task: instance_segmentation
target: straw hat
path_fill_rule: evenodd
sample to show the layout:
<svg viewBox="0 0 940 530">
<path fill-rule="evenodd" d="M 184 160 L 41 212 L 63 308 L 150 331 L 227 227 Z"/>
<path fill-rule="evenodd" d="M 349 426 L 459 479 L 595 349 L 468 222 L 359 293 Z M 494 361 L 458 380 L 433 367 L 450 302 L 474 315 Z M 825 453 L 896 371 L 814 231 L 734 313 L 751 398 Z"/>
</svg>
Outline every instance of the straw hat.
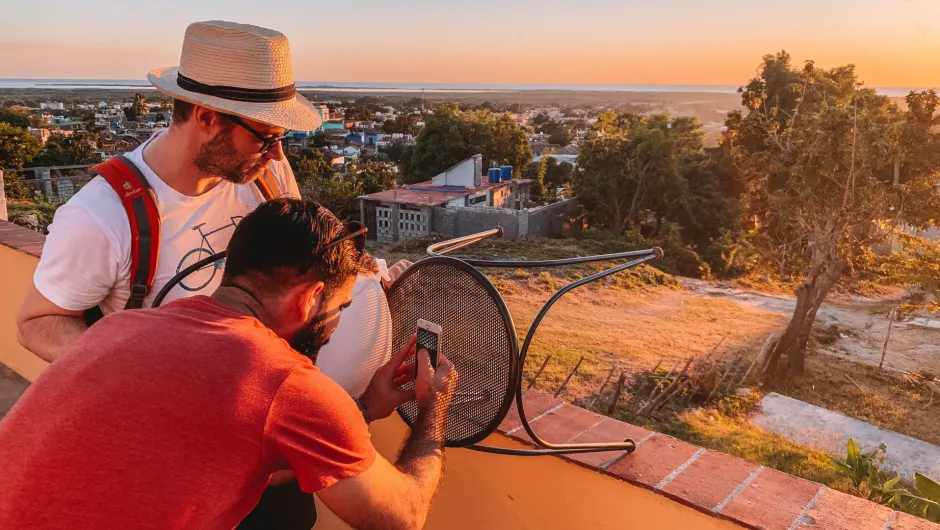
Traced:
<svg viewBox="0 0 940 530">
<path fill-rule="evenodd" d="M 172 97 L 221 112 L 236 115 L 290 130 L 313 130 L 321 125 L 322 119 L 318 111 L 303 97 L 296 93 L 288 40 L 281 32 L 255 26 L 222 21 L 195 22 L 187 28 L 182 46 L 180 66 L 157 69 L 148 74 L 148 79 L 157 90 Z"/>
</svg>

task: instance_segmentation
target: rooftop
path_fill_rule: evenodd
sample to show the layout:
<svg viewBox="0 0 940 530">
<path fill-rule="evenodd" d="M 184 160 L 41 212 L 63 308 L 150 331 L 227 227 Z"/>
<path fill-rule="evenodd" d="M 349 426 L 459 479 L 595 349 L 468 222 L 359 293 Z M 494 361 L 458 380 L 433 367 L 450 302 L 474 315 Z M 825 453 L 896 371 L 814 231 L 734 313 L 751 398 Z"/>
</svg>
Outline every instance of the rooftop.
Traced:
<svg viewBox="0 0 940 530">
<path fill-rule="evenodd" d="M 461 449 L 448 450 L 447 475 L 427 523 L 427 529 L 494 528 L 596 529 L 609 530 L 625 528 L 723 530 L 740 528 L 774 530 L 937 530 L 940 526 L 790 475 L 594 413 L 538 392 L 525 392 L 523 402 L 532 427 L 547 441 L 557 443 L 605 442 L 630 437 L 638 443 L 635 453 L 620 451 L 526 458 L 485 454 Z M 7 301 L 0 308 L 0 417 L 47 364 L 16 344 L 14 314 L 30 283 L 45 240 L 43 235 L 0 220 L 0 299 Z M 396 415 L 370 425 L 373 441 L 381 454 L 394 457 L 408 428 Z M 525 447 L 531 445 L 513 406 L 497 431 L 483 443 L 503 447 Z M 347 528 L 321 504 L 317 530 Z"/>
<path fill-rule="evenodd" d="M 499 188 L 509 185 L 513 182 L 520 183 L 531 183 L 530 179 L 517 179 L 510 181 L 502 181 L 495 183 L 486 182 L 484 177 L 484 183 L 474 188 L 467 188 L 456 186 L 439 186 L 432 184 L 431 180 L 382 191 L 360 197 L 369 200 L 410 205 L 431 206 L 436 206 L 455 199 L 484 192 L 490 189 Z"/>
</svg>

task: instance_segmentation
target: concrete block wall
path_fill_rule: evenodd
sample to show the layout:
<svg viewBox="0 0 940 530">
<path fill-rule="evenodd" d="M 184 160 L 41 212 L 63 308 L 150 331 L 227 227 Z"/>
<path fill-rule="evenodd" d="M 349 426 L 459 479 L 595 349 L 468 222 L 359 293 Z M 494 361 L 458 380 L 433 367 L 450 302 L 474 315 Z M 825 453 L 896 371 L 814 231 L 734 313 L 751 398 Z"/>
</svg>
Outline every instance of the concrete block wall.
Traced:
<svg viewBox="0 0 940 530">
<path fill-rule="evenodd" d="M 528 238 L 547 237 L 551 237 L 560 233 L 563 223 L 578 212 L 578 204 L 577 199 L 568 199 L 525 212 L 528 218 L 526 234 Z"/>
<path fill-rule="evenodd" d="M 569 199 L 532 210 L 516 210 L 486 207 L 476 207 L 454 208 L 436 207 L 432 209 L 432 222 L 431 231 L 451 237 L 457 237 L 484 231 L 500 226 L 504 229 L 503 239 L 513 240 L 555 236 L 560 232 L 563 222 L 578 211 L 577 199 Z"/>
</svg>

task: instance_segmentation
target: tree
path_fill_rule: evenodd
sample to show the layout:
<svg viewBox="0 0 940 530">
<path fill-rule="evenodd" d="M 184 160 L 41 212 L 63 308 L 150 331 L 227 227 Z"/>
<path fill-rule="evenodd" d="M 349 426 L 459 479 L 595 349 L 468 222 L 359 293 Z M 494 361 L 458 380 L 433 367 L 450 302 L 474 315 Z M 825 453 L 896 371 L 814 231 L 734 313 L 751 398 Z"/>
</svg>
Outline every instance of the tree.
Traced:
<svg viewBox="0 0 940 530">
<path fill-rule="evenodd" d="M 379 147 L 379 151 L 386 154 L 392 163 L 400 163 L 406 156 L 410 158 L 410 146 L 403 140 L 395 140 L 384 146 Z"/>
<path fill-rule="evenodd" d="M 10 106 L 12 107 L 0 108 L 0 122 L 6 123 L 16 127 L 26 128 L 30 126 L 30 113 L 29 109 L 21 106 Z"/>
<path fill-rule="evenodd" d="M 551 121 L 551 118 L 545 113 L 539 113 L 532 118 L 529 122 L 536 130 L 543 126 Z"/>
<path fill-rule="evenodd" d="M 98 135 L 94 133 L 76 133 L 70 136 L 59 133 L 53 133 L 48 139 L 46 144 L 40 153 L 31 163 L 37 166 L 59 166 L 72 165 L 95 164 L 101 162 L 101 156 L 97 153 Z"/>
<path fill-rule="evenodd" d="M 8 198 L 25 198 L 29 192 L 19 180 L 19 175 L 8 171 L 12 169 L 14 173 L 23 168 L 40 150 L 39 141 L 29 133 L 27 129 L 13 126 L 4 122 L 0 122 L 0 170 L 4 170 L 4 192 Z"/>
<path fill-rule="evenodd" d="M 299 187 L 303 190 L 305 185 L 312 184 L 321 179 L 330 177 L 334 172 L 329 162 L 325 160 L 323 153 L 317 150 L 305 149 L 298 156 L 289 155 L 288 160 L 294 173 Z"/>
<path fill-rule="evenodd" d="M 125 117 L 128 121 L 136 121 L 138 117 L 138 113 L 134 107 L 124 107 L 123 110 Z"/>
<path fill-rule="evenodd" d="M 374 113 L 365 106 L 354 105 L 347 108 L 344 115 L 346 120 L 363 121 L 370 121 L 374 119 Z"/>
<path fill-rule="evenodd" d="M 322 131 L 317 131 L 314 135 L 309 138 L 307 142 L 307 146 L 311 148 L 318 148 L 327 146 L 327 139 L 326 134 Z"/>
<path fill-rule="evenodd" d="M 396 176 L 392 168 L 388 164 L 374 161 L 367 162 L 358 164 L 348 176 L 362 181 L 362 194 L 370 194 L 396 187 Z"/>
<path fill-rule="evenodd" d="M 684 172 L 691 164 L 704 158 L 703 133 L 697 119 L 689 117 L 671 117 L 667 115 L 640 116 L 628 113 L 622 114 L 609 111 L 600 114 L 598 121 L 593 125 L 581 147 L 578 159 L 579 172 L 574 180 L 574 190 L 595 224 L 621 232 L 638 227 L 651 219 L 655 220 L 654 234 L 658 232 L 665 217 L 676 219 L 688 205 L 689 185 Z"/>
<path fill-rule="evenodd" d="M 415 114 L 402 114 L 397 117 L 387 120 L 383 123 L 382 130 L 387 133 L 392 134 L 398 133 L 405 134 L 409 134 L 413 136 L 418 134 L 419 128 L 417 124 L 420 119 L 420 116 Z"/>
<path fill-rule="evenodd" d="M 566 146 L 571 143 L 572 137 L 571 131 L 565 124 L 555 121 L 551 121 L 539 127 L 538 131 L 549 135 L 549 143 L 557 145 Z"/>
<path fill-rule="evenodd" d="M 148 112 L 148 107 L 146 103 L 146 99 L 144 93 L 135 93 L 132 107 L 133 107 L 136 116 L 145 116 Z"/>
<path fill-rule="evenodd" d="M 4 122 L 0 122 L 0 169 L 7 169 L 20 170 L 40 152 L 40 143 L 26 128 L 16 127 Z"/>
<path fill-rule="evenodd" d="M 787 377 L 804 373 L 804 352 L 818 308 L 832 288 L 846 272 L 851 271 L 872 246 L 888 235 L 877 223 L 888 220 L 922 226 L 936 213 L 938 177 L 938 139 L 934 119 L 938 98 L 931 92 L 908 95 L 909 111 L 905 112 L 874 91 L 860 85 L 853 65 L 824 70 L 807 61 L 802 69 L 792 67 L 789 54 L 765 55 L 759 74 L 741 89 L 744 111 L 729 113 L 721 143 L 730 155 L 746 188 L 742 200 L 744 228 L 760 236 L 755 244 L 759 253 L 782 274 L 799 274 L 803 281 L 796 291 L 797 300 L 791 321 L 761 366 L 761 380 L 771 384 L 781 357 L 787 357 Z"/>
<path fill-rule="evenodd" d="M 526 134 L 507 114 L 497 115 L 488 110 L 461 112 L 455 103 L 439 107 L 434 113 L 427 116 L 425 126 L 417 136 L 410 160 L 407 164 L 403 163 L 402 168 L 407 183 L 419 182 L 432 177 L 474 154 L 482 154 L 484 167 L 511 165 L 521 171 L 533 159 Z"/>
</svg>

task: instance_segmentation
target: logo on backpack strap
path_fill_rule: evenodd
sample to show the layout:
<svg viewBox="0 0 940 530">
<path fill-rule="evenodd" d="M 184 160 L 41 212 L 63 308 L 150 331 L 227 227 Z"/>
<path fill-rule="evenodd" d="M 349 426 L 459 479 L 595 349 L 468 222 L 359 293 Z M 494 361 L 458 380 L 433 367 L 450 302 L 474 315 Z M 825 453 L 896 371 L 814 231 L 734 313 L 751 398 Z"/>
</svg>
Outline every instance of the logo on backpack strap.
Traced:
<svg viewBox="0 0 940 530">
<path fill-rule="evenodd" d="M 123 200 L 133 200 L 137 198 L 142 195 L 144 191 L 142 186 L 136 186 L 130 181 L 126 179 L 122 187 L 124 188 L 125 192 L 123 196 Z"/>
</svg>

